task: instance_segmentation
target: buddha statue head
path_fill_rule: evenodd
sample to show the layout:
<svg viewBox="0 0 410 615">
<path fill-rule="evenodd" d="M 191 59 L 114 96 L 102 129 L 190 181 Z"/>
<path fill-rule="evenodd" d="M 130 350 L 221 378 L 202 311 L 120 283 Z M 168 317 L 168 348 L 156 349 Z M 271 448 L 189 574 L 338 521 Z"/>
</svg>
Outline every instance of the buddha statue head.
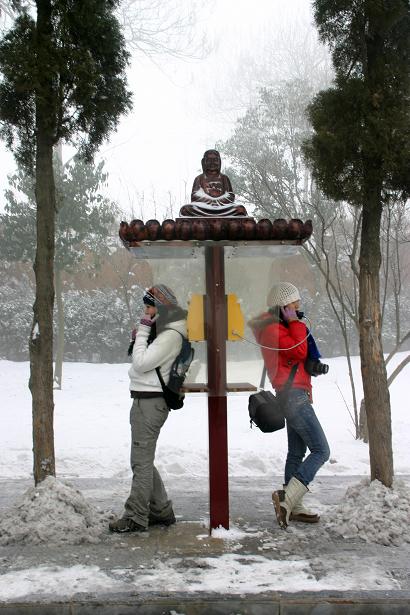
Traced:
<svg viewBox="0 0 410 615">
<path fill-rule="evenodd" d="M 221 169 L 221 158 L 219 152 L 213 149 L 205 151 L 205 152 L 201 161 L 202 168 L 204 175 L 216 175 L 220 173 Z"/>
</svg>

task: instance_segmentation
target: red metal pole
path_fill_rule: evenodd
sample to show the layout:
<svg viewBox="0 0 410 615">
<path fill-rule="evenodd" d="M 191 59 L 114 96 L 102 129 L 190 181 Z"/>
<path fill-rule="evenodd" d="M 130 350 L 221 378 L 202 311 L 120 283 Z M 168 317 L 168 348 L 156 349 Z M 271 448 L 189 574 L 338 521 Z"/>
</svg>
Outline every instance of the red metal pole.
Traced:
<svg viewBox="0 0 410 615">
<path fill-rule="evenodd" d="M 206 299 L 205 306 L 208 372 L 208 388 L 209 463 L 210 503 L 210 529 L 221 526 L 229 530 L 228 452 L 227 427 L 226 357 L 226 345 L 227 315 L 225 291 L 224 250 L 223 246 L 205 247 L 206 287 Z"/>
</svg>

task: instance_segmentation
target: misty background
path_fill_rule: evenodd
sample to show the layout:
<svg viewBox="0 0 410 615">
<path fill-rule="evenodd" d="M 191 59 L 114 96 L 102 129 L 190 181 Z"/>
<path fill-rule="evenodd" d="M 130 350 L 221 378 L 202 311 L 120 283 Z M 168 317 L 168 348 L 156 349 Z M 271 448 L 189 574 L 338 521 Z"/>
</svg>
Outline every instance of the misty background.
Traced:
<svg viewBox="0 0 410 615">
<path fill-rule="evenodd" d="M 231 178 L 235 193 L 254 217 L 314 219 L 314 236 L 293 258 L 273 259 L 261 268 L 255 261 L 241 262 L 242 286 L 236 285 L 246 319 L 265 308 L 269 285 L 284 278 L 300 287 L 305 308 L 324 357 L 358 353 L 357 268 L 359 213 L 342 203 L 330 203 L 315 188 L 301 156 L 300 143 L 310 133 L 304 109 L 317 91 L 331 84 L 332 72 L 329 52 L 319 41 L 313 22 L 310 0 L 257 0 L 252 4 L 243 0 L 215 0 L 203 3 L 180 0 L 127 0 L 121 3 L 118 15 L 132 56 L 127 78 L 133 94 L 133 110 L 121 120 L 117 133 L 101 148 L 91 168 L 75 158 L 75 151 L 63 144 L 56 153 L 57 187 L 59 202 L 56 256 L 56 305 L 55 316 L 56 350 L 67 361 L 125 362 L 130 331 L 139 316 L 142 288 L 163 280 L 160 271 L 147 261 L 137 261 L 118 241 L 119 220 L 177 217 L 180 207 L 189 201 L 193 179 L 200 171 L 203 151 L 216 147 L 221 151 L 224 170 Z M 26 360 L 34 297 L 33 274 L 35 204 L 29 179 L 17 168 L 11 154 L 0 144 L 1 185 L 0 198 L 0 357 L 9 360 Z M 410 234 L 408 204 L 399 203 L 385 208 L 382 285 L 385 351 L 393 351 L 407 328 L 410 314 L 409 253 Z M 166 278 L 184 305 L 201 275 L 190 262 L 177 264 Z M 258 354 L 258 349 L 229 344 L 229 357 L 236 360 Z M 0 22 L 3 33 L 12 22 L 3 9 Z M 399 349 L 410 348 L 408 338 Z"/>
<path fill-rule="evenodd" d="M 171 200 L 177 210 L 189 198 L 194 177 L 200 172 L 203 152 L 229 136 L 237 119 L 257 98 L 259 88 L 272 81 L 303 77 L 309 72 L 312 78 L 318 63 L 325 64 L 330 72 L 330 59 L 324 47 L 319 45 L 311 14 L 310 0 L 258 0 L 253 5 L 243 0 L 214 0 L 204 3 L 187 0 L 126 0 L 121 2 L 118 15 L 132 56 L 128 74 L 129 86 L 133 93 L 133 111 L 121 119 L 118 130 L 96 155 L 95 162 L 104 161 L 108 176 L 105 193 L 119 204 L 126 214 L 140 216 L 142 206 L 143 220 L 156 216 L 160 219 L 165 217 Z M 6 176 L 16 167 L 11 153 L 1 143 L 2 186 L 6 181 Z M 68 160 L 75 152 L 63 146 L 63 161 Z M 320 57 L 306 57 L 315 48 Z M 3 14 L 3 32 L 9 22 Z M 5 205 L 3 193 L 0 204 Z"/>
</svg>

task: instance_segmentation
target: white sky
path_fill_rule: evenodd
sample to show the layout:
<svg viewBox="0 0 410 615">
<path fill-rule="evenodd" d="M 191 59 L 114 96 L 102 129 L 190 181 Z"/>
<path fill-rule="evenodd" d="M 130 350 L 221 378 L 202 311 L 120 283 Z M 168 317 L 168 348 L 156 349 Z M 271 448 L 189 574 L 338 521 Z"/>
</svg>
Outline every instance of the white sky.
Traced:
<svg viewBox="0 0 410 615">
<path fill-rule="evenodd" d="M 169 190 L 176 198 L 176 211 L 185 201 L 185 193 L 190 194 L 193 179 L 200 170 L 200 161 L 205 150 L 215 146 L 216 141 L 229 137 L 235 117 L 243 111 L 259 85 L 257 72 L 249 64 L 249 57 L 256 62 L 262 72 L 274 54 L 276 44 L 283 48 L 299 31 L 306 32 L 313 20 L 310 0 L 255 0 L 251 3 L 247 0 L 215 0 L 203 4 L 197 29 L 199 36 L 205 32 L 214 50 L 202 60 L 186 61 L 157 56 L 153 61 L 141 55 L 134 56 L 129 72 L 129 85 L 134 94 L 134 106 L 130 115 L 122 119 L 117 133 L 112 135 L 109 143 L 102 147 L 96 158 L 104 158 L 109 175 L 108 195 L 120 203 L 123 209 L 130 211 L 133 205 L 136 218 L 141 216 L 138 195 L 144 193 L 146 206 L 143 213 L 144 220 L 156 214 L 162 220 L 169 204 Z M 0 158 L 2 185 L 6 183 L 6 175 L 14 169 L 13 157 L 0 145 Z M 157 212 L 149 205 L 154 194 L 157 205 Z M 279 70 L 281 78 L 288 76 L 282 64 Z M 0 207 L 4 205 L 3 190 L 0 191 Z"/>
</svg>

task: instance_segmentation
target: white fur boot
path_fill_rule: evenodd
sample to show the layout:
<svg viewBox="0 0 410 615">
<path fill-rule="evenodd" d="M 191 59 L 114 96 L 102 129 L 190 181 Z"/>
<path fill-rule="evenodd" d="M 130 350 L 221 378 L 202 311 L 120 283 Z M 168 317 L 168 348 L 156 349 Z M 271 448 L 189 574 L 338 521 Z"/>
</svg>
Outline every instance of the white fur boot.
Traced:
<svg viewBox="0 0 410 615">
<path fill-rule="evenodd" d="M 291 512 L 289 519 L 290 521 L 294 521 L 308 523 L 318 523 L 320 519 L 320 515 L 305 508 L 303 504 L 303 497 L 299 502 L 299 503 L 294 506 Z"/>
<path fill-rule="evenodd" d="M 286 528 L 289 522 L 292 510 L 299 504 L 305 494 L 308 490 L 306 486 L 304 485 L 294 477 L 292 477 L 285 490 L 280 490 L 272 492 L 272 498 L 275 509 L 275 512 L 278 523 L 282 529 Z"/>
</svg>

